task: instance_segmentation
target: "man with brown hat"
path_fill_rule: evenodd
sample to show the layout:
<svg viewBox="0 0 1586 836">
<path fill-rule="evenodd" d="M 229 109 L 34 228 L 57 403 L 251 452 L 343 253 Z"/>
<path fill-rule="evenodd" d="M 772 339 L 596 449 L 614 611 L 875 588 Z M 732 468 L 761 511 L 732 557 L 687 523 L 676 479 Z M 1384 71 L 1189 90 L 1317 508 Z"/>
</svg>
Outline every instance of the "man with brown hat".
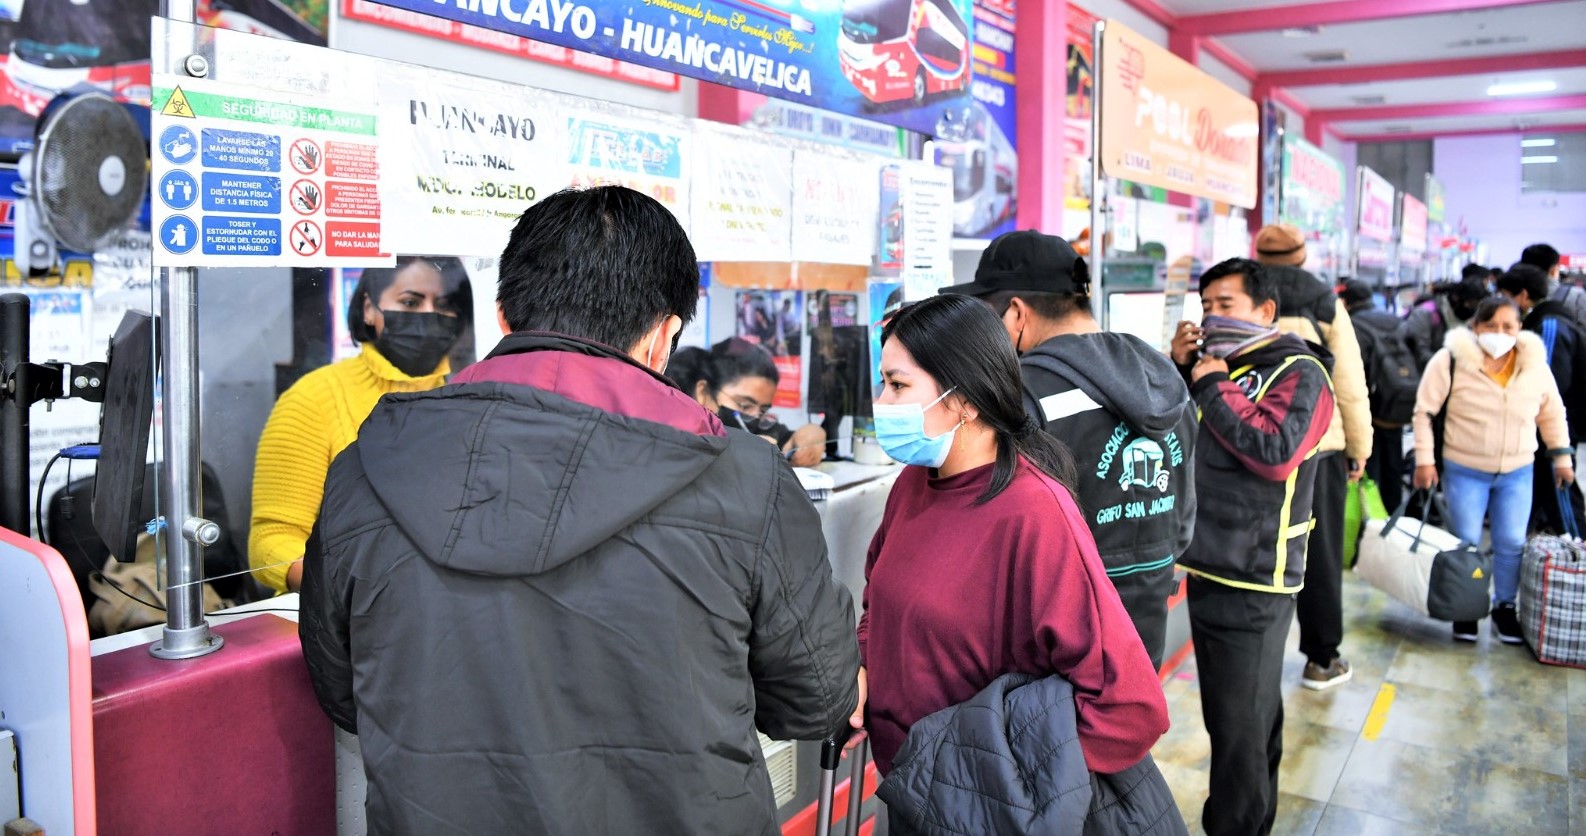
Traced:
<svg viewBox="0 0 1586 836">
<path fill-rule="evenodd" d="M 1301 267 L 1307 256 L 1304 233 L 1291 224 L 1263 226 L 1256 238 L 1257 261 L 1266 266 L 1279 291 L 1279 329 L 1324 346 L 1332 353 L 1332 378 L 1337 408 L 1317 453 L 1318 465 L 1314 505 L 1315 528 L 1311 535 L 1303 589 L 1297 597 L 1297 614 L 1300 627 L 1300 650 L 1309 658 L 1301 679 L 1304 687 L 1319 691 L 1347 682 L 1353 676 L 1349 663 L 1338 655 L 1343 635 L 1342 583 L 1344 511 L 1349 484 L 1359 479 L 1372 452 L 1373 433 L 1366 376 L 1358 339 L 1344 304 L 1329 286 Z"/>
</svg>

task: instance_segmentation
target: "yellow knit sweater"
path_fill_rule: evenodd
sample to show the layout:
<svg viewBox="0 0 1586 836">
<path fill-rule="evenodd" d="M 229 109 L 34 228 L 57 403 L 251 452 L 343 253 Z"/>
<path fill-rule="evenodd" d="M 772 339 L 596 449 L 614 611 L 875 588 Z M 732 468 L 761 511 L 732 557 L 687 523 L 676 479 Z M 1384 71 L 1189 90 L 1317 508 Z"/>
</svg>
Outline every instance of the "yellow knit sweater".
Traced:
<svg viewBox="0 0 1586 836">
<path fill-rule="evenodd" d="M 308 536 L 320 510 L 327 471 L 334 458 L 356 439 L 359 428 L 383 394 L 424 391 L 442 386 L 450 367 L 444 361 L 434 374 L 411 378 L 392 366 L 371 344 L 364 344 L 359 355 L 309 373 L 282 394 L 272 410 L 259 443 L 253 481 L 249 558 L 256 580 L 280 593 L 286 591 L 286 577 L 290 564 L 302 558 Z"/>
</svg>

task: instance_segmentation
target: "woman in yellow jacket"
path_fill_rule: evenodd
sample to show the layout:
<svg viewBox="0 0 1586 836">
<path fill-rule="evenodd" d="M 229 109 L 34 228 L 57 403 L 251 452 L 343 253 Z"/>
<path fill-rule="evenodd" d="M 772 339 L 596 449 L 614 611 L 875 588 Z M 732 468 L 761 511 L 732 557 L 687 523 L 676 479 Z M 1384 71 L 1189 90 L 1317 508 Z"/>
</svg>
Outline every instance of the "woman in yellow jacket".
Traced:
<svg viewBox="0 0 1586 836">
<path fill-rule="evenodd" d="M 1493 627 L 1500 642 L 1515 644 L 1522 641 L 1515 607 L 1521 555 L 1524 549 L 1532 499 L 1532 472 L 1539 432 L 1552 458 L 1555 484 L 1562 487 L 1575 479 L 1564 406 L 1537 335 L 1522 331 L 1518 307 L 1506 297 L 1492 297 L 1479 304 L 1470 328 L 1453 329 L 1422 375 L 1414 418 L 1415 488 L 1428 490 L 1440 482 L 1434 459 L 1433 416 L 1446 408 L 1442 482 L 1450 510 L 1452 533 L 1468 543 L 1481 543 L 1484 516 L 1490 518 L 1493 562 Z M 1476 641 L 1478 625 L 1474 622 L 1454 623 L 1455 640 Z"/>
<path fill-rule="evenodd" d="M 305 544 L 319 513 L 327 471 L 334 458 L 356 438 L 358 430 L 381 397 L 390 393 L 424 391 L 442 386 L 451 370 L 447 357 L 472 322 L 472 291 L 460 260 L 403 255 L 394 268 L 365 269 L 349 302 L 346 321 L 353 340 L 362 344 L 358 355 L 307 374 L 280 396 L 264 428 L 257 453 L 248 557 L 255 579 L 279 593 L 298 590 Z"/>
</svg>

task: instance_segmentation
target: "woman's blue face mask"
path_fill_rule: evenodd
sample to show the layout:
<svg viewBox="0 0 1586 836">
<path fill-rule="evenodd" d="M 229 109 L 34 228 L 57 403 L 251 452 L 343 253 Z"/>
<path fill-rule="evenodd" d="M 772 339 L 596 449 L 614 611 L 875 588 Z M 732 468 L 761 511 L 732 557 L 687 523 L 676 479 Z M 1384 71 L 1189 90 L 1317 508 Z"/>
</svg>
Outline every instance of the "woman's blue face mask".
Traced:
<svg viewBox="0 0 1586 836">
<path fill-rule="evenodd" d="M 952 429 L 934 438 L 927 435 L 925 428 L 925 413 L 946 398 L 955 389 L 950 389 L 941 396 L 928 404 L 873 404 L 874 424 L 878 442 L 889 456 L 904 464 L 933 468 L 938 468 L 945 462 L 956 433 L 963 425 L 962 420 Z"/>
</svg>

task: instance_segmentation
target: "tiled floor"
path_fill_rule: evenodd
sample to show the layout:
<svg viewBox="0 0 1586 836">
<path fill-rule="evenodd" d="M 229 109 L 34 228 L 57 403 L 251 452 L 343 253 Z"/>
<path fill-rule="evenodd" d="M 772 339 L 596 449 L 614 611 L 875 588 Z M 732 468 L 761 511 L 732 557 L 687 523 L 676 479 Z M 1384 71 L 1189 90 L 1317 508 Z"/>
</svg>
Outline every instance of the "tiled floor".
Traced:
<svg viewBox="0 0 1586 836">
<path fill-rule="evenodd" d="M 1486 622 L 1478 645 L 1452 643 L 1448 624 L 1426 620 L 1350 576 L 1345 578 L 1345 656 L 1354 665 L 1354 680 L 1325 693 L 1310 692 L 1299 685 L 1303 658 L 1297 650 L 1297 627 L 1291 635 L 1284 682 L 1286 720 L 1276 833 L 1295 836 L 1450 834 L 1586 834 L 1586 671 L 1541 666 L 1524 646 L 1505 646 L 1492 639 Z M 1200 833 L 1201 808 L 1206 796 L 1210 751 L 1201 717 L 1197 677 L 1193 657 L 1165 683 L 1174 726 L 1153 751 L 1192 832 Z M 1380 705 L 1377 721 L 1367 733 L 1374 706 Z"/>
</svg>

